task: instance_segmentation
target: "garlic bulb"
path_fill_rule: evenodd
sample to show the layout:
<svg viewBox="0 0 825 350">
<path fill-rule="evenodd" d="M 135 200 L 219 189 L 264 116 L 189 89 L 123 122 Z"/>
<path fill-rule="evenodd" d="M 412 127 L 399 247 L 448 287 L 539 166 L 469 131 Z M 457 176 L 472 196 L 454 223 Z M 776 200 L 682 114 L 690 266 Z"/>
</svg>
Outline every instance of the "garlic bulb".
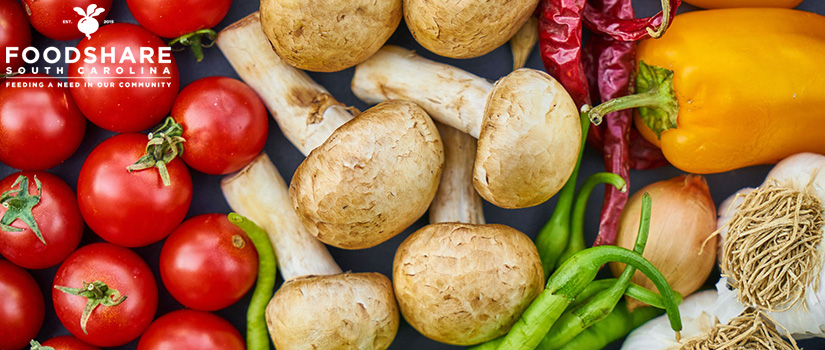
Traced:
<svg viewBox="0 0 825 350">
<path fill-rule="evenodd" d="M 717 256 L 722 267 L 723 276 L 717 284 L 719 299 L 726 303 L 751 306 L 767 310 L 767 314 L 779 325 L 786 328 L 798 338 L 825 336 L 825 271 L 822 267 L 825 250 L 823 246 L 822 204 L 825 200 L 825 156 L 811 153 L 801 153 L 782 160 L 771 170 L 762 186 L 757 189 L 745 188 L 726 200 L 720 207 L 720 217 L 718 221 L 720 242 Z M 766 234 L 764 226 L 758 226 L 760 218 L 748 217 L 744 221 L 742 213 L 756 206 L 742 207 L 747 200 L 755 198 L 757 194 L 763 194 L 762 207 L 776 203 L 777 210 L 764 222 L 777 232 L 773 237 L 761 238 L 754 235 Z M 779 198 L 769 197 L 766 193 L 772 189 L 778 191 L 784 189 L 797 193 Z M 772 238 L 771 242 L 782 247 L 776 248 L 764 244 L 760 247 L 749 247 L 757 237 L 760 243 Z M 732 237 L 730 244 L 725 244 L 729 229 L 734 226 L 737 230 Z M 750 261 L 741 261 L 751 255 L 742 253 L 746 247 L 752 256 L 756 251 L 761 253 Z M 739 269 L 748 274 L 741 277 L 741 284 L 733 276 Z M 795 269 L 800 270 L 786 276 L 781 272 Z M 764 295 L 774 295 L 785 298 L 765 299 Z M 812 203 L 819 203 L 819 212 L 811 208 Z M 788 260 L 798 260 L 803 255 L 807 260 L 798 262 Z M 806 203 L 802 203 L 805 196 L 809 196 Z M 744 233 L 738 232 L 748 225 Z M 806 228 L 810 231 L 800 236 Z M 793 285 L 803 280 L 803 285 Z M 792 254 L 794 259 L 784 258 Z M 775 303 L 776 299 L 785 302 Z M 800 214 L 804 208 L 807 213 Z M 775 270 L 780 266 L 784 270 Z M 794 249 L 793 254 L 787 252 Z M 810 276 L 805 279 L 806 272 Z"/>
<path fill-rule="evenodd" d="M 652 196 L 652 211 L 649 238 L 643 255 L 661 271 L 673 289 L 686 296 L 698 290 L 710 274 L 715 262 L 716 238 L 706 239 L 716 228 L 716 209 L 704 178 L 697 175 L 682 175 L 669 180 L 661 181 L 648 185 L 631 196 L 620 218 L 617 245 L 632 249 L 638 232 L 640 216 L 642 194 L 646 192 Z M 652 282 L 638 271 L 631 281 L 650 289 L 654 287 Z M 611 263 L 610 267 L 614 276 L 618 276 L 624 268 L 624 264 Z M 642 305 L 638 301 L 628 298 L 628 306 L 631 310 Z"/>
<path fill-rule="evenodd" d="M 713 327 L 716 318 L 721 323 L 725 324 L 745 310 L 743 306 L 733 303 L 720 303 L 716 292 L 712 290 L 706 290 L 692 295 L 685 299 L 679 307 L 683 328 L 681 332 L 683 341 L 708 333 Z M 662 315 L 648 322 L 631 332 L 624 342 L 621 349 L 634 350 L 652 350 L 679 349 L 683 343 L 675 339 L 666 315 Z"/>
</svg>

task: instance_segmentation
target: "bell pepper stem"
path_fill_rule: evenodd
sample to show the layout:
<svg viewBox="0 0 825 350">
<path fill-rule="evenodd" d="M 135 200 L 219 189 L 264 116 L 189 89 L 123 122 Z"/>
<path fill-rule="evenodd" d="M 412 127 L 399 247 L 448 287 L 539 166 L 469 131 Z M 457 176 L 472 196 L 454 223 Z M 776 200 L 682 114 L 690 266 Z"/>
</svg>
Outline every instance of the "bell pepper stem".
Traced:
<svg viewBox="0 0 825 350">
<path fill-rule="evenodd" d="M 616 174 L 607 172 L 601 172 L 589 176 L 582 185 L 573 205 L 572 214 L 570 221 L 571 230 L 567 246 L 557 262 L 561 263 L 574 254 L 586 248 L 584 236 L 584 222 L 587 206 L 587 202 L 594 188 L 600 184 L 608 184 L 613 186 L 623 192 L 627 191 L 625 180 L 620 176 Z"/>
<path fill-rule="evenodd" d="M 559 258 L 567 246 L 570 235 L 570 217 L 575 194 L 575 190 L 580 166 L 590 124 L 585 107 L 580 116 L 582 135 L 580 152 L 578 160 L 570 177 L 559 193 L 555 209 L 551 217 L 537 235 L 536 239 L 536 243 L 543 267 L 545 275 L 545 280 L 550 274 L 557 263 Z"/>
<path fill-rule="evenodd" d="M 636 90 L 641 93 L 616 98 L 602 103 L 589 111 L 590 120 L 596 125 L 601 124 L 604 116 L 612 112 L 632 108 L 638 108 L 640 116 L 647 126 L 659 137 L 663 131 L 677 127 L 677 121 L 679 106 L 673 84 L 673 71 L 663 68 L 650 65 L 640 61 L 636 81 Z"/>
</svg>

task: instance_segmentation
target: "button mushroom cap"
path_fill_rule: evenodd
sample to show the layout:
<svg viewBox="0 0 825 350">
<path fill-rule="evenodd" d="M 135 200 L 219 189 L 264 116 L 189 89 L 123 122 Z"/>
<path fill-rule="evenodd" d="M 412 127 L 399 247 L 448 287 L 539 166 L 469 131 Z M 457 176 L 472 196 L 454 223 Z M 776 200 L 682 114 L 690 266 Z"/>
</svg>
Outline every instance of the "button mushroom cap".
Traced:
<svg viewBox="0 0 825 350">
<path fill-rule="evenodd" d="M 399 325 L 399 316 L 390 281 L 383 275 L 376 273 L 347 273 L 338 275 L 310 276 L 294 279 L 283 284 L 273 297 L 267 307 L 266 314 L 267 325 L 275 347 L 279 350 L 354 349 L 361 350 L 382 350 L 388 348 L 395 336 Z"/>
<path fill-rule="evenodd" d="M 322 242 L 344 249 L 363 249 L 377 245 L 400 233 L 425 213 L 436 192 L 441 175 L 444 158 L 443 148 L 439 134 L 432 120 L 417 104 L 403 100 L 391 100 L 375 106 L 338 128 L 329 139 L 310 153 L 294 174 L 290 188 L 292 202 L 305 227 Z"/>
<path fill-rule="evenodd" d="M 538 0 L 469 0 L 447 1 L 417 0 L 404 0 L 404 19 L 411 33 L 417 42 L 429 50 L 439 55 L 454 58 L 472 58 L 486 54 L 507 42 L 522 26 L 534 12 L 539 2 Z"/>
<path fill-rule="evenodd" d="M 506 333 L 543 289 L 544 285 L 544 274 L 536 247 L 526 235 L 510 227 L 495 224 L 479 225 L 452 223 L 439 223 L 429 225 L 415 232 L 404 241 L 398 249 L 393 266 L 393 278 L 397 300 L 405 319 L 422 334 L 435 340 L 456 345 L 470 345 L 493 339 Z"/>
<path fill-rule="evenodd" d="M 283 0 L 261 0 L 260 9 L 263 30 L 277 53 L 285 62 L 300 69 L 323 72 L 331 72 L 343 70 L 367 59 L 382 47 L 398 26 L 402 17 L 401 0 L 311 0 L 305 1 Z"/>
<path fill-rule="evenodd" d="M 561 84 L 546 73 L 531 69 L 519 69 L 499 80 L 487 100 L 481 132 L 479 136 L 474 171 L 474 186 L 482 197 L 498 206 L 505 208 L 522 208 L 541 204 L 557 193 L 570 177 L 575 166 L 580 149 L 581 127 L 578 111 L 575 104 Z"/>
</svg>

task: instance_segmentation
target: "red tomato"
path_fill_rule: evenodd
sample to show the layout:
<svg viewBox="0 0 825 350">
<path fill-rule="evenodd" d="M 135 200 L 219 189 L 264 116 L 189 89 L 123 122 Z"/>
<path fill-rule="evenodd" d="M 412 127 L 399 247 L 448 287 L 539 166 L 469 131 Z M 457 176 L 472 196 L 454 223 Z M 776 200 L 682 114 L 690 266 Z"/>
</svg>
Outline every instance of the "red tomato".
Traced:
<svg viewBox="0 0 825 350">
<path fill-rule="evenodd" d="M 48 340 L 40 345 L 43 347 L 50 347 L 56 350 L 101 350 L 99 347 L 93 346 L 85 343 L 72 336 L 60 336 Z"/>
<path fill-rule="evenodd" d="M 69 64 L 68 76 L 72 78 L 82 78 L 80 86 L 72 86 L 70 90 L 81 111 L 91 122 L 105 129 L 118 132 L 133 132 L 146 129 L 158 123 L 168 114 L 179 88 L 179 74 L 175 59 L 169 53 L 171 49 L 160 39 L 139 26 L 125 23 L 118 23 L 102 26 L 90 39 L 84 38 L 76 47 L 82 53 L 94 49 L 93 56 L 85 56 L 77 62 Z M 150 63 L 149 58 L 141 59 L 140 53 L 142 49 L 154 51 Z M 102 64 L 101 48 L 107 53 L 114 51 L 114 62 L 108 57 Z M 128 58 L 120 64 L 128 47 L 136 63 L 132 63 Z M 159 55 L 160 48 L 165 48 L 162 59 Z M 124 84 L 145 84 L 140 86 L 124 86 Z M 96 58 L 92 63 L 86 62 L 92 58 Z M 160 63 L 161 59 L 169 63 Z"/>
<path fill-rule="evenodd" d="M 268 132 L 267 112 L 263 103 L 254 90 L 240 81 L 225 77 L 207 77 L 196 81 L 185 87 L 178 96 L 172 110 L 172 117 L 183 126 L 183 136 L 186 140 L 183 158 L 186 163 L 196 170 L 213 175 L 226 174 L 239 170 L 249 163 L 260 154 L 264 147 Z"/>
<path fill-rule="evenodd" d="M 35 177 L 42 183 L 42 193 L 39 201 L 31 210 L 32 216 L 46 243 L 42 243 L 33 230 L 19 218 L 10 225 L 23 230 L 19 232 L 9 232 L 0 230 L 0 253 L 16 265 L 30 269 L 40 269 L 50 267 L 58 264 L 71 254 L 77 247 L 82 237 L 84 226 L 74 192 L 64 181 L 54 175 L 44 172 L 20 172 L 8 176 L 0 182 L 0 194 L 10 190 L 14 182 L 22 175 L 28 179 L 29 195 L 34 196 L 38 195 Z M 7 209 L 0 205 L 0 217 L 6 215 Z M 14 189 L 21 188 L 15 185 Z"/>
<path fill-rule="evenodd" d="M 229 322 L 218 316 L 208 312 L 189 310 L 177 310 L 160 317 L 145 331 L 138 344 L 137 350 L 173 350 L 186 349 L 209 350 L 246 350 L 245 343 L 240 334 Z"/>
<path fill-rule="evenodd" d="M 105 240 L 118 245 L 129 247 L 143 246 L 159 241 L 173 231 L 183 220 L 190 205 L 193 191 L 191 178 L 185 164 L 179 159 L 175 159 L 167 165 L 172 186 L 165 187 L 156 168 L 130 172 L 126 168 L 145 154 L 147 138 L 144 134 L 122 134 L 114 136 L 98 145 L 89 155 L 81 169 L 78 180 L 78 202 L 82 216 L 91 229 Z"/>
<path fill-rule="evenodd" d="M 14 168 L 26 170 L 43 170 L 59 165 L 77 150 L 85 134 L 86 120 L 75 104 L 67 88 L 56 86 L 61 81 L 44 74 L 24 74 L 4 81 L 0 87 L 0 161 Z"/>
<path fill-rule="evenodd" d="M 125 295 L 126 299 L 117 305 L 111 306 L 98 305 L 91 313 L 86 326 L 87 334 L 81 329 L 81 317 L 88 300 L 84 297 L 67 293 L 56 288 L 51 291 L 56 313 L 60 321 L 74 336 L 87 343 L 103 347 L 111 347 L 123 345 L 137 338 L 149 326 L 156 312 L 158 303 L 158 292 L 155 279 L 147 264 L 135 253 L 128 249 L 105 243 L 96 243 L 82 247 L 67 258 L 57 271 L 54 281 L 54 287 L 85 288 L 87 283 L 98 281 L 105 283 L 109 289 L 118 291 L 121 297 Z M 115 295 L 109 299 L 116 300 Z"/>
<path fill-rule="evenodd" d="M 33 277 L 26 271 L 4 260 L 0 260 L 0 350 L 18 350 L 29 344 L 29 341 L 37 335 L 43 323 L 45 314 L 45 306 L 44 299 L 39 287 Z"/>
<path fill-rule="evenodd" d="M 85 36 L 78 28 L 81 20 L 89 21 L 93 20 L 98 23 L 102 23 L 112 6 L 112 0 L 22 0 L 24 6 L 29 17 L 29 21 L 36 30 L 47 37 L 57 40 L 74 40 Z M 90 11 L 90 5 L 95 5 Z M 74 9 L 79 8 L 80 12 Z"/>
<path fill-rule="evenodd" d="M 0 0 L 0 32 L 0 57 L 2 57 L 2 61 L 0 61 L 0 75 L 11 73 L 24 64 L 20 52 L 31 44 L 31 33 L 25 13 L 19 3 L 14 0 Z M 6 47 L 18 47 L 17 56 L 10 59 L 6 56 Z"/>
<path fill-rule="evenodd" d="M 174 38 L 202 29 L 211 28 L 218 24 L 226 15 L 231 5 L 232 0 L 179 0 L 175 1 L 161 0 L 127 0 L 127 4 L 132 14 L 141 25 L 158 36 L 169 38 Z"/>
<path fill-rule="evenodd" d="M 225 214 L 205 214 L 190 219 L 181 224 L 168 238 L 164 244 L 160 258 L 160 272 L 163 283 L 175 299 L 187 307 L 198 310 L 213 311 L 227 307 L 241 299 L 253 286 L 257 275 L 258 259 L 257 253 L 253 244 L 244 231 L 229 222 Z"/>
</svg>

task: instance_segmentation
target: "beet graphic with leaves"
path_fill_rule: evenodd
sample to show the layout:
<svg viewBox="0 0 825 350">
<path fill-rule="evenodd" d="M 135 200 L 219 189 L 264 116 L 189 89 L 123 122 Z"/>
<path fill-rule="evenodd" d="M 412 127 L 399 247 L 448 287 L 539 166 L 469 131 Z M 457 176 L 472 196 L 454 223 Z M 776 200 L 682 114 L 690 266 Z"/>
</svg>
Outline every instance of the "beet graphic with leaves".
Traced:
<svg viewBox="0 0 825 350">
<path fill-rule="evenodd" d="M 78 7 L 74 7 L 74 9 L 77 13 L 83 17 L 78 23 L 78 30 L 84 34 L 85 34 L 87 38 L 91 39 L 90 35 L 94 33 L 99 29 L 99 25 L 98 21 L 94 18 L 104 12 L 106 10 L 103 8 L 98 8 L 96 4 L 92 4 L 88 6 L 85 12 L 82 8 Z"/>
</svg>

